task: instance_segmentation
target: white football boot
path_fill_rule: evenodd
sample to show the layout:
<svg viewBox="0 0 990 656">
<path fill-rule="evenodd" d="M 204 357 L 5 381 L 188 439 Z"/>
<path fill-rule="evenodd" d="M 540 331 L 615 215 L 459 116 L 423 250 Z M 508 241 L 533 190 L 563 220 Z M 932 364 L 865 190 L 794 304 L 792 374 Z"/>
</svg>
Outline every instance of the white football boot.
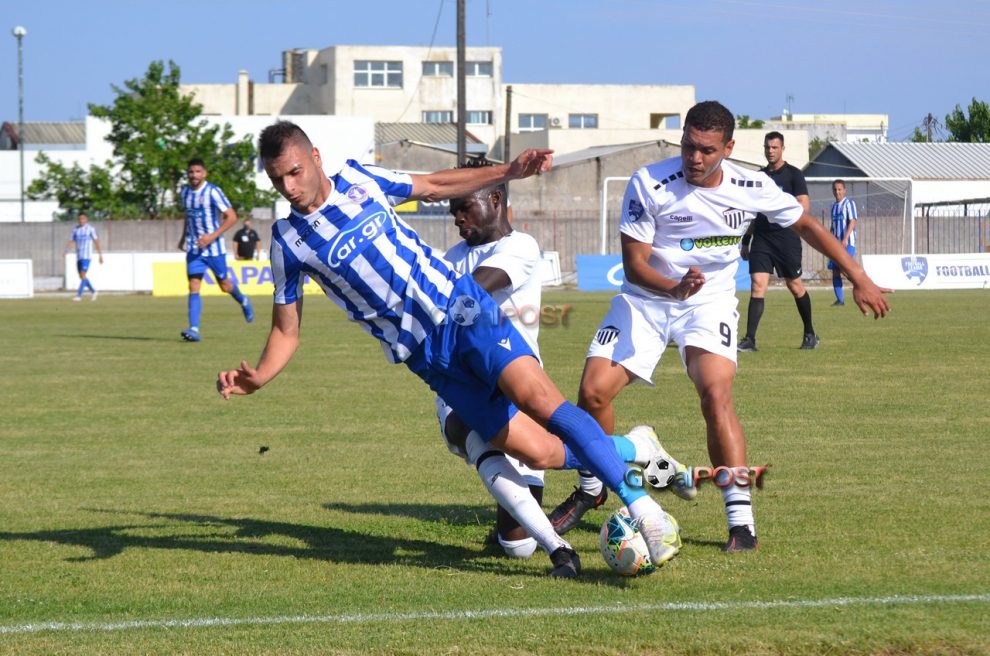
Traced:
<svg viewBox="0 0 990 656">
<path fill-rule="evenodd" d="M 645 515 L 635 520 L 633 524 L 642 536 L 647 546 L 651 561 L 658 569 L 677 555 L 682 545 L 679 526 L 674 518 L 661 510 L 658 514 Z"/>
<path fill-rule="evenodd" d="M 644 446 L 651 455 L 643 471 L 644 478 L 649 485 L 657 489 L 669 489 L 676 495 L 685 500 L 693 500 L 697 494 L 697 489 L 694 485 L 688 468 L 669 455 L 661 445 L 654 428 L 643 425 L 634 427 L 626 436 L 637 445 L 637 450 Z"/>
</svg>

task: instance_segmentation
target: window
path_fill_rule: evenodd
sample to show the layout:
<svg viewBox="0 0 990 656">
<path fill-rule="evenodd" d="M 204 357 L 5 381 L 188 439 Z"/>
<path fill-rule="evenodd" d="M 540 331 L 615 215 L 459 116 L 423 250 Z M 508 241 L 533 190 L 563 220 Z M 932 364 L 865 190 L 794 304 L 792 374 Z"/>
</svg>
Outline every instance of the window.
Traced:
<svg viewBox="0 0 990 656">
<path fill-rule="evenodd" d="M 477 125 L 492 125 L 492 112 L 480 110 L 472 111 L 468 110 L 466 114 L 466 124 Z"/>
<path fill-rule="evenodd" d="M 381 61 L 355 60 L 354 65 L 354 86 L 361 88 L 402 88 L 403 84 L 402 61 Z"/>
<path fill-rule="evenodd" d="M 422 114 L 422 120 L 426 123 L 453 123 L 453 111 L 447 110 L 436 110 L 432 111 L 424 111 Z"/>
<path fill-rule="evenodd" d="M 467 61 L 465 64 L 465 77 L 492 77 L 493 73 L 493 65 L 491 61 Z"/>
<path fill-rule="evenodd" d="M 598 118 L 597 114 L 569 114 L 569 123 L 567 127 L 577 129 L 594 129 L 598 127 Z"/>
<path fill-rule="evenodd" d="M 518 114 L 519 132 L 536 131 L 547 129 L 548 118 L 548 114 Z"/>
<path fill-rule="evenodd" d="M 453 62 L 447 61 L 422 61 L 422 76 L 453 77 L 454 67 Z"/>
</svg>

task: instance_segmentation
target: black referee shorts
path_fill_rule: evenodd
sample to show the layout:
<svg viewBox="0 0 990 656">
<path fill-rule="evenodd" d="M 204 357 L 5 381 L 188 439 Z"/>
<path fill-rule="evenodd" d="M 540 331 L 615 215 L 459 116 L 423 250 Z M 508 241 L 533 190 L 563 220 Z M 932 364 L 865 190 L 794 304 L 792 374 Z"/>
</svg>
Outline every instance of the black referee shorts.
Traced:
<svg viewBox="0 0 990 656">
<path fill-rule="evenodd" d="M 749 263 L 750 273 L 775 273 L 780 278 L 787 280 L 800 278 L 802 274 L 802 248 L 800 237 L 792 231 L 787 230 L 771 236 L 761 235 L 755 235 L 750 248 Z"/>
</svg>

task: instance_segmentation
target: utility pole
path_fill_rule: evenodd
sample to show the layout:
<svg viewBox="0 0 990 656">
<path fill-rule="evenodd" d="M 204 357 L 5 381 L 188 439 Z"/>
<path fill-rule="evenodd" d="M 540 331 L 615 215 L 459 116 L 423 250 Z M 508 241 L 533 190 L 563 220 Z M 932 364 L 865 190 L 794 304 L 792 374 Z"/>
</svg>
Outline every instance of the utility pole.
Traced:
<svg viewBox="0 0 990 656">
<path fill-rule="evenodd" d="M 24 119 L 23 86 L 23 65 L 22 44 L 23 38 L 27 33 L 26 29 L 21 26 L 17 26 L 12 29 L 12 35 L 17 39 L 18 51 L 18 145 L 20 160 L 20 198 L 21 222 L 26 222 L 25 197 L 24 185 L 25 181 L 24 164 Z"/>
<path fill-rule="evenodd" d="M 457 115 L 456 119 L 457 141 L 457 166 L 464 164 L 466 157 L 466 137 L 465 133 L 466 113 L 466 102 L 465 95 L 466 91 L 465 76 L 466 59 L 465 8 L 465 0 L 457 0 Z"/>
<path fill-rule="evenodd" d="M 935 120 L 932 114 L 929 112 L 925 118 L 924 122 L 926 129 L 926 139 L 928 143 L 932 142 L 932 134 Z"/>
<path fill-rule="evenodd" d="M 503 161 L 508 162 L 511 158 L 511 150 L 510 146 L 511 134 L 512 90 L 512 86 L 507 84 L 506 91 L 506 103 L 505 126 L 503 142 Z"/>
</svg>

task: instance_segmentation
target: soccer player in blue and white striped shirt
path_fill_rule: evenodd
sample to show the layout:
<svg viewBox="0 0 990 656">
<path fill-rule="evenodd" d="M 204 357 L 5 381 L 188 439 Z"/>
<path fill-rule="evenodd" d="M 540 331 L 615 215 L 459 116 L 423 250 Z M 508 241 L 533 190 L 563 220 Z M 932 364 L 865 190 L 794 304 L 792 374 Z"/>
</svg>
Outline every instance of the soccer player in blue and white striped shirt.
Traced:
<svg viewBox="0 0 990 656">
<path fill-rule="evenodd" d="M 189 289 L 188 306 L 189 328 L 180 333 L 185 341 L 200 342 L 200 320 L 202 305 L 200 290 L 203 276 L 209 268 L 222 291 L 231 295 L 240 306 L 247 322 L 252 322 L 254 317 L 253 309 L 249 298 L 240 292 L 236 280 L 228 277 L 225 242 L 222 235 L 237 223 L 237 214 L 220 188 L 206 180 L 207 170 L 202 159 L 193 159 L 188 162 L 187 173 L 189 184 L 180 190 L 180 199 L 186 218 L 183 235 L 180 239 L 178 248 L 186 251 L 187 273 Z"/>
<path fill-rule="evenodd" d="M 835 200 L 831 208 L 831 233 L 842 243 L 850 257 L 854 257 L 856 248 L 856 234 L 857 212 L 855 202 L 846 196 L 847 191 L 845 181 L 838 179 L 832 183 L 832 190 Z M 844 300 L 842 276 L 839 268 L 833 261 L 829 260 L 827 267 L 833 271 L 832 281 L 836 299 L 832 306 L 844 306 Z"/>
<path fill-rule="evenodd" d="M 223 397 L 254 392 L 269 382 L 289 363 L 299 344 L 303 278 L 308 275 L 353 320 L 379 341 L 389 362 L 402 362 L 440 395 L 481 439 L 534 468 L 588 468 L 618 495 L 639 525 L 658 566 L 677 553 L 662 544 L 666 514 L 640 485 L 626 479 L 627 468 L 615 446 L 592 417 L 564 399 L 516 328 L 503 316 L 494 300 L 468 275 L 460 276 L 401 220 L 391 206 L 408 199 L 438 200 L 463 196 L 489 186 L 550 170 L 552 150 L 528 149 L 512 162 L 490 167 L 453 169 L 422 175 L 409 175 L 348 161 L 340 171 L 327 178 L 319 151 L 297 125 L 281 120 L 261 132 L 259 150 L 268 175 L 277 191 L 291 203 L 291 215 L 274 223 L 271 250 L 275 292 L 271 331 L 256 368 L 243 361 L 238 369 L 219 372 L 216 388 Z"/>
<path fill-rule="evenodd" d="M 73 229 L 70 239 L 67 244 L 66 251 L 75 246 L 77 258 L 76 262 L 80 283 L 75 297 L 73 297 L 73 301 L 80 301 L 84 292 L 87 288 L 92 292 L 91 301 L 95 301 L 98 294 L 88 277 L 88 273 L 94 248 L 98 253 L 100 265 L 103 263 L 103 255 L 95 229 L 90 225 L 87 215 L 81 213 L 78 217 L 78 225 Z"/>
</svg>

